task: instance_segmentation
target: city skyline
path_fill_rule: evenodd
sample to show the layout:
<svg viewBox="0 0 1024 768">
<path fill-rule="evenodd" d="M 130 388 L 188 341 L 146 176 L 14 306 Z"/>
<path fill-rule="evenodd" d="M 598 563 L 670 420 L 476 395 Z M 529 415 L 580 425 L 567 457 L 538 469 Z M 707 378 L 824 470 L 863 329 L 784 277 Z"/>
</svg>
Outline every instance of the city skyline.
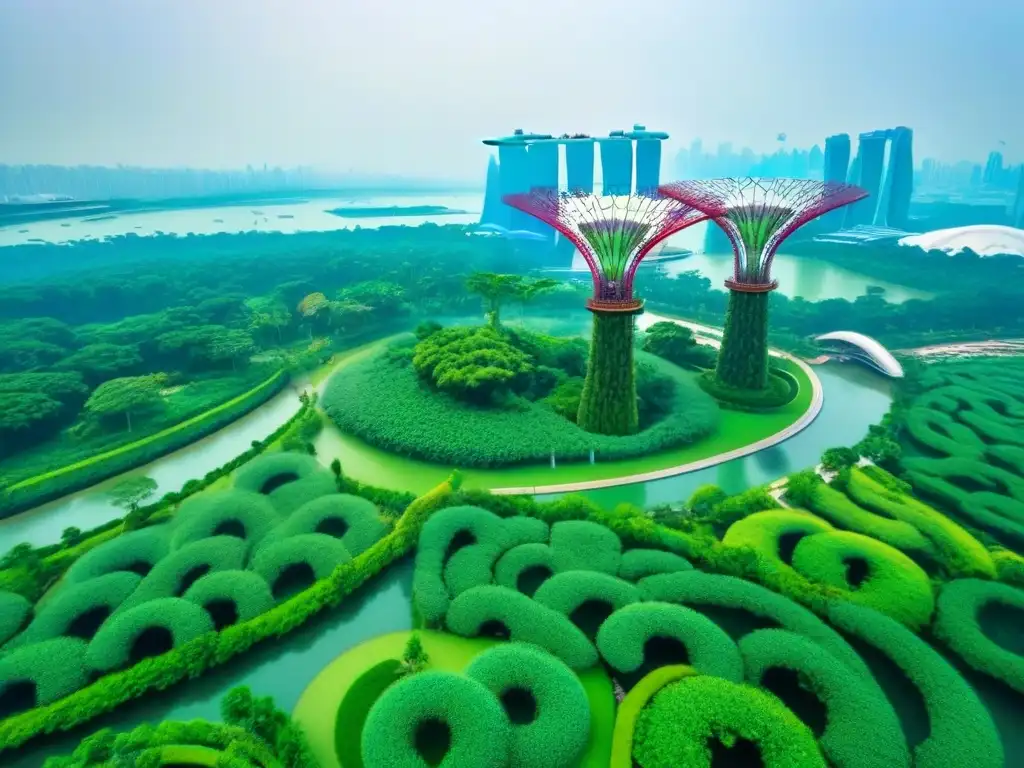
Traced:
<svg viewBox="0 0 1024 768">
<path fill-rule="evenodd" d="M 802 0 L 724 0 L 713 8 L 690 0 L 654 0 L 625 12 L 611 0 L 524 1 L 497 13 L 470 0 L 445 0 L 400 12 L 351 0 L 282 7 L 274 2 L 159 0 L 143 4 L 112 0 L 10 0 L 0 5 L 0 67 L 19 74 L 0 83 L 5 115 L 0 134 L 4 162 L 225 169 L 264 164 L 456 179 L 480 178 L 479 138 L 510 124 L 536 130 L 575 130 L 640 121 L 675 136 L 667 156 L 699 135 L 768 153 L 781 132 L 796 146 L 811 146 L 837 130 L 858 133 L 880 125 L 911 125 L 922 157 L 983 160 L 1003 140 L 1008 164 L 1021 161 L 1024 104 L 1011 98 L 1024 57 L 1016 41 L 1024 9 L 990 2 L 965 5 L 957 0 L 907 0 L 895 8 L 886 0 L 863 0 L 852 14 L 843 4 L 808 4 Z M 716 74 L 705 83 L 685 68 L 680 50 Z M 604 67 L 599 52 L 614 48 L 622 66 Z M 744 98 L 719 84 L 742 76 Z"/>
</svg>

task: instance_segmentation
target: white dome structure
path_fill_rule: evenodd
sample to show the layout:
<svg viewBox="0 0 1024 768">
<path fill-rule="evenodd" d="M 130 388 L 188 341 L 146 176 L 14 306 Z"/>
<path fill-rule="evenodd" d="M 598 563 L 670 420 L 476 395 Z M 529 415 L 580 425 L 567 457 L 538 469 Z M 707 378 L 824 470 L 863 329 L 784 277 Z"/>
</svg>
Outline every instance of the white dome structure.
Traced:
<svg viewBox="0 0 1024 768">
<path fill-rule="evenodd" d="M 1002 254 L 1018 255 L 1024 257 L 1024 229 L 998 225 L 974 225 L 962 227 L 943 229 L 917 235 L 908 236 L 899 240 L 899 245 L 916 246 L 926 250 L 942 250 L 952 255 L 969 248 L 980 256 L 990 256 Z"/>
<path fill-rule="evenodd" d="M 852 359 L 863 363 L 886 375 L 895 378 L 901 378 L 905 375 L 902 366 L 888 350 L 876 340 L 863 334 L 851 331 L 837 331 L 817 336 L 816 340 L 827 351 L 842 359 Z"/>
</svg>

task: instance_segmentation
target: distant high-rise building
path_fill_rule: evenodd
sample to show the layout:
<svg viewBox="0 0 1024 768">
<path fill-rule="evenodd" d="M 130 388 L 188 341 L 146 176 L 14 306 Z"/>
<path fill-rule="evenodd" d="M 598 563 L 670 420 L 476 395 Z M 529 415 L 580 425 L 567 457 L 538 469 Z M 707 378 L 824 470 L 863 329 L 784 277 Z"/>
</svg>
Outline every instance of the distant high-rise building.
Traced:
<svg viewBox="0 0 1024 768">
<path fill-rule="evenodd" d="M 851 140 L 849 134 L 844 133 L 826 137 L 823 164 L 823 178 L 824 182 L 845 183 L 848 175 L 851 151 Z"/>
<path fill-rule="evenodd" d="M 588 194 L 594 192 L 594 173 L 595 159 L 594 142 L 587 139 L 566 140 L 565 147 L 567 184 L 568 191 L 580 191 Z"/>
<path fill-rule="evenodd" d="M 1018 228 L 1024 229 L 1024 164 L 1021 164 L 1019 171 L 1018 185 L 1012 218 L 1012 225 Z"/>
<path fill-rule="evenodd" d="M 529 192 L 530 187 L 530 168 L 528 152 L 528 146 L 524 143 L 506 143 L 498 146 L 501 188 L 502 197 L 512 194 Z M 517 210 L 509 208 L 509 228 L 514 230 L 531 229 L 533 218 Z"/>
<path fill-rule="evenodd" d="M 663 132 L 648 131 L 644 125 L 634 124 L 632 131 L 625 133 L 625 137 L 636 141 L 636 167 L 635 190 L 638 194 L 651 194 L 657 191 L 660 181 L 660 176 L 662 152 L 662 141 L 668 138 L 668 134 Z"/>
<path fill-rule="evenodd" d="M 880 130 L 860 134 L 857 155 L 854 161 L 849 181 L 867 191 L 869 196 L 847 207 L 844 227 L 849 228 L 857 225 L 873 223 L 876 206 L 884 172 L 886 147 L 888 140 L 888 131 Z"/>
<path fill-rule="evenodd" d="M 1003 174 L 1003 154 L 997 151 L 989 152 L 982 176 L 982 182 L 985 184 L 998 184 Z"/>
<path fill-rule="evenodd" d="M 604 195 L 628 195 L 632 192 L 633 170 L 633 142 L 626 138 L 623 131 L 613 131 L 608 138 L 600 140 L 600 150 L 602 173 L 602 189 Z"/>
<path fill-rule="evenodd" d="M 489 158 L 486 179 L 485 196 L 479 224 L 492 224 L 507 228 L 510 224 L 510 216 L 512 209 L 501 201 L 502 194 L 501 187 L 500 170 L 497 160 L 493 156 Z"/>
<path fill-rule="evenodd" d="M 888 162 L 878 198 L 873 223 L 879 226 L 886 226 L 899 229 L 905 228 L 908 222 L 910 202 L 913 190 L 913 156 L 912 152 L 913 134 L 912 129 L 901 126 L 888 131 L 889 141 Z"/>
</svg>

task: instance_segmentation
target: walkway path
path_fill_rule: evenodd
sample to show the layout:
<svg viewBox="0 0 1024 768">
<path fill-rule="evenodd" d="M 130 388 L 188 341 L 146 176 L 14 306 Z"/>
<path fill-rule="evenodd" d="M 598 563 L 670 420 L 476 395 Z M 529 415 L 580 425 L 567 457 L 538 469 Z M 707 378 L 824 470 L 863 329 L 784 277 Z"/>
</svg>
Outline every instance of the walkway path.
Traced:
<svg viewBox="0 0 1024 768">
<path fill-rule="evenodd" d="M 810 407 L 798 420 L 775 434 L 751 444 L 703 459 L 659 470 L 618 477 L 579 482 L 527 487 L 491 488 L 490 493 L 501 495 L 513 495 L 567 493 L 611 487 L 636 483 L 643 483 L 700 470 L 752 454 L 780 443 L 795 435 L 810 425 L 818 415 L 823 405 L 823 390 L 820 380 L 810 366 L 798 358 L 777 350 L 770 350 L 772 356 L 787 359 L 799 366 L 811 382 L 813 391 Z M 668 321 L 688 327 L 701 336 L 698 342 L 719 348 L 722 331 L 711 327 L 648 313 L 647 317 L 653 322 Z"/>
</svg>

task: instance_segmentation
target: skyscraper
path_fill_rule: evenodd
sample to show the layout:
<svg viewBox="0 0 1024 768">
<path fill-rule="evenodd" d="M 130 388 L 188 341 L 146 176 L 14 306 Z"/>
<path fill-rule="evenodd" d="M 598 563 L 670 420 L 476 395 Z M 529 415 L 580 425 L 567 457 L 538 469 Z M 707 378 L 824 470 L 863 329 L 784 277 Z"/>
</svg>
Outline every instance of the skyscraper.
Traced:
<svg viewBox="0 0 1024 768">
<path fill-rule="evenodd" d="M 878 199 L 873 223 L 880 226 L 887 226 L 899 229 L 905 228 L 908 222 L 910 201 L 913 190 L 913 160 L 912 149 L 913 133 L 911 129 L 901 126 L 888 131 L 889 143 L 888 162 L 882 187 Z"/>
<path fill-rule="evenodd" d="M 1011 220 L 1013 226 L 1024 229 L 1024 164 L 1021 164 L 1019 172 L 1019 178 L 1017 192 Z"/>
<path fill-rule="evenodd" d="M 857 225 L 873 223 L 884 171 L 886 146 L 888 141 L 888 131 L 880 130 L 860 134 L 857 154 L 848 181 L 868 192 L 869 196 L 849 206 L 846 210 L 845 227 L 849 228 Z"/>
<path fill-rule="evenodd" d="M 511 136 L 483 140 L 485 145 L 498 147 L 498 173 L 501 196 L 529 191 L 534 179 L 534 173 L 528 150 L 528 142 L 553 138 L 548 134 L 525 133 L 522 129 L 515 129 Z M 507 224 L 497 221 L 483 223 L 498 223 L 512 230 L 532 230 L 534 218 L 520 211 L 504 206 L 508 209 L 499 218 L 504 219 L 507 214 Z M 555 183 L 557 187 L 557 145 L 555 145 Z"/>
<path fill-rule="evenodd" d="M 568 190 L 589 193 L 594 192 L 594 171 L 595 159 L 594 142 L 589 139 L 569 139 L 565 143 L 567 186 Z"/>
<path fill-rule="evenodd" d="M 636 140 L 636 170 L 635 191 L 639 194 L 652 194 L 656 191 L 660 183 L 660 175 L 662 151 L 662 141 L 668 138 L 668 134 L 663 132 L 648 131 L 644 125 L 634 124 L 633 130 L 625 134 L 626 138 Z"/>
<path fill-rule="evenodd" d="M 530 169 L 530 189 L 538 189 L 553 193 L 557 192 L 559 185 L 559 142 L 554 139 L 531 142 L 528 146 L 528 158 Z M 529 217 L 529 230 L 549 236 L 553 239 L 555 235 L 555 230 L 544 222 L 533 217 Z"/>
<path fill-rule="evenodd" d="M 633 170 L 633 150 L 632 141 L 625 137 L 624 131 L 611 131 L 608 138 L 599 140 L 602 172 L 602 190 L 604 195 L 628 195 L 632 192 Z"/>
</svg>

